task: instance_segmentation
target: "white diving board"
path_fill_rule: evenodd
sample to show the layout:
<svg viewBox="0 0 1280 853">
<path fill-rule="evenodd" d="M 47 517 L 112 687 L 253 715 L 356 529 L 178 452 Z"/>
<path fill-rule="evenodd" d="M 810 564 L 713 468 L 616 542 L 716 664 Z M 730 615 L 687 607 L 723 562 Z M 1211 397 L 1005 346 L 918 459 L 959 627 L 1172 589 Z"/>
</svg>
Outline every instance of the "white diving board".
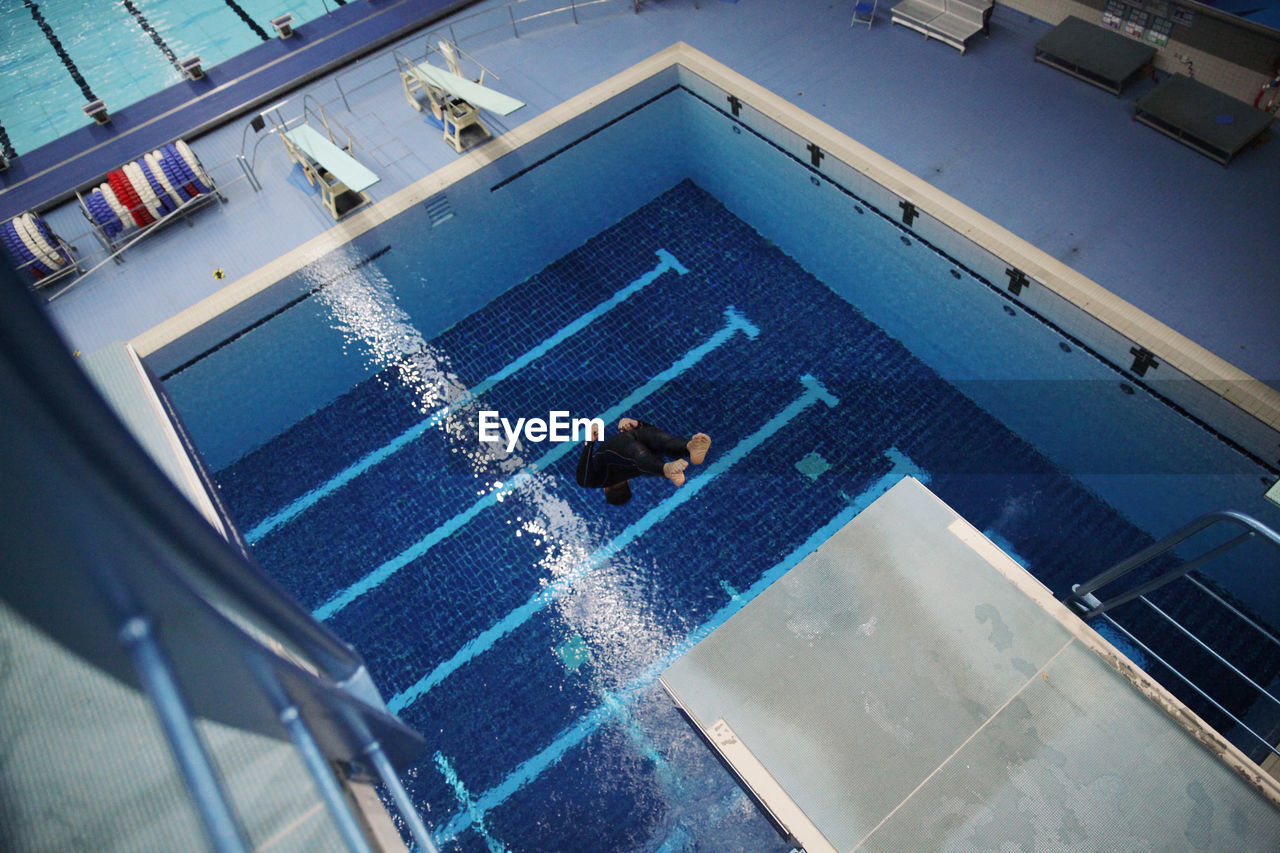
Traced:
<svg viewBox="0 0 1280 853">
<path fill-rule="evenodd" d="M 413 71 L 423 82 L 447 92 L 479 108 L 497 115 L 505 116 L 524 106 L 524 102 L 427 63 L 422 63 L 414 66 Z"/>
<path fill-rule="evenodd" d="M 362 192 L 380 181 L 379 177 L 344 150 L 340 148 L 324 135 L 309 125 L 304 124 L 285 132 L 285 135 L 294 146 L 313 161 L 326 169 L 349 190 L 358 193 Z"/>
</svg>

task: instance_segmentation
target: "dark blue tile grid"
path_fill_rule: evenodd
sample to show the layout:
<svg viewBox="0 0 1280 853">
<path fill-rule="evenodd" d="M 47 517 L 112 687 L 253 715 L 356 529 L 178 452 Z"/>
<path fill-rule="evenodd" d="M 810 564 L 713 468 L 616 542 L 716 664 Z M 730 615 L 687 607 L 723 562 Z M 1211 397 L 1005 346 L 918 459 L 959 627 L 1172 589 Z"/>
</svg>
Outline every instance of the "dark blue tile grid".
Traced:
<svg viewBox="0 0 1280 853">
<path fill-rule="evenodd" d="M 634 414 L 681 432 L 707 431 L 715 438 L 710 463 L 749 437 L 804 392 L 799 376 L 812 373 L 840 400 L 839 406 L 810 405 L 732 468 L 720 474 L 550 605 L 512 622 L 489 646 L 400 713 L 429 739 L 427 753 L 407 777 L 412 795 L 438 833 L 453 825 L 445 850 L 530 850 L 787 849 L 746 802 L 654 683 L 655 664 L 891 469 L 886 451 L 894 447 L 931 476 L 931 488 L 975 525 L 1005 537 L 1043 581 L 1060 593 L 1084 565 L 1106 565 L 1149 540 L 1062 473 L 697 187 L 686 181 L 431 342 L 472 385 L 654 266 L 656 248 L 668 249 L 692 272 L 668 274 L 483 397 L 483 405 L 524 417 L 563 407 L 581 415 L 603 411 L 720 329 L 729 304 L 761 329 L 755 341 L 739 334 L 639 405 Z M 570 453 L 500 504 L 490 507 L 335 616 L 330 624 L 364 654 L 385 695 L 396 696 L 675 493 L 662 480 L 637 483 L 631 505 L 614 509 L 573 482 L 576 453 Z M 509 476 L 511 462 L 536 459 L 549 445 L 521 447 L 513 459 L 463 457 L 474 446 L 474 414 L 464 413 L 259 543 L 262 565 L 310 606 L 317 604 L 471 504 L 489 481 Z M 220 475 L 238 480 L 288 478 L 287 488 L 227 490 L 240 518 L 257 518 L 277 508 L 270 501 L 315 485 L 308 471 L 333 471 L 353 458 L 333 437 L 371 424 L 374 434 L 393 435 L 416 417 L 394 369 L 369 380 Z M 810 453 L 830 466 L 814 479 L 795 468 Z M 1036 520 L 1073 518 L 1069 546 L 1060 532 Z M 477 804 L 469 821 L 461 798 Z"/>
<path fill-rule="evenodd" d="M 422 419 L 422 405 L 407 377 L 422 370 L 448 372 L 466 387 L 472 387 L 657 264 L 651 247 L 622 246 L 591 253 L 596 238 L 583 247 L 593 256 L 590 264 L 581 259 L 578 251 L 529 279 L 522 288 L 506 292 L 466 321 L 454 325 L 432 342 L 429 351 L 411 356 L 350 390 L 341 400 L 310 415 L 269 446 L 254 451 L 222 470 L 218 482 L 246 528 L 269 515 L 321 480 L 329 477 Z"/>
</svg>

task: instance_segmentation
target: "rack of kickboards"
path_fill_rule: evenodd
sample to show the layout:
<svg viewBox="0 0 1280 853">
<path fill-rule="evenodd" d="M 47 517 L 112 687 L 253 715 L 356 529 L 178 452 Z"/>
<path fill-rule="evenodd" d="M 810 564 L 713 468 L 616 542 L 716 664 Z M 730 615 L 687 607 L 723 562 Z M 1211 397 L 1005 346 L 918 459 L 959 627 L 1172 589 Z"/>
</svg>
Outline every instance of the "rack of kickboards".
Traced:
<svg viewBox="0 0 1280 853">
<path fill-rule="evenodd" d="M 188 144 L 179 139 L 109 172 L 98 186 L 86 192 L 76 191 L 79 208 L 110 260 L 122 263 L 121 253 L 149 234 L 181 218 L 186 220 L 191 212 L 216 200 L 221 203 L 226 201 Z M 31 288 L 47 292 L 56 281 L 72 278 L 72 282 L 48 295 L 51 300 L 71 287 L 84 274 L 76 247 L 59 236 L 40 214 L 28 210 L 0 224 L 0 242 L 17 263 L 17 270 L 30 276 Z"/>
</svg>

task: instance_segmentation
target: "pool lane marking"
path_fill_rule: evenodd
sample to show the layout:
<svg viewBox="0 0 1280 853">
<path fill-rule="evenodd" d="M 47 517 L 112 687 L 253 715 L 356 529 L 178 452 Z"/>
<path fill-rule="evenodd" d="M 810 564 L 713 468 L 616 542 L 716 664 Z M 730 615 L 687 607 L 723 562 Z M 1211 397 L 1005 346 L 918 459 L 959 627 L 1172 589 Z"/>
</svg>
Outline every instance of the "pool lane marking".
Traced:
<svg viewBox="0 0 1280 853">
<path fill-rule="evenodd" d="M 437 425 L 458 409 L 472 402 L 497 384 L 548 352 L 557 345 L 578 332 L 633 295 L 646 287 L 669 269 L 683 275 L 689 271 L 666 249 L 657 249 L 659 262 L 655 267 L 561 329 L 464 393 L 461 399 L 445 406 L 400 434 L 382 447 L 371 452 L 261 521 L 245 534 L 245 538 L 251 545 L 283 524 L 287 523 L 325 497 L 392 455 Z"/>
<path fill-rule="evenodd" d="M 474 827 L 485 843 L 491 853 L 505 853 L 509 848 L 493 836 L 486 825 L 483 813 L 475 811 L 474 801 L 470 793 L 447 758 L 438 750 L 433 756 L 436 765 L 453 791 L 464 813 L 472 816 L 467 825 Z"/>
<path fill-rule="evenodd" d="M 630 706 L 619 701 L 616 694 L 606 690 L 600 690 L 599 694 L 602 705 L 607 705 L 616 717 L 632 742 L 634 749 L 651 764 L 659 779 L 659 783 L 669 797 L 678 797 L 683 799 L 685 795 L 685 787 L 683 779 L 658 750 L 652 740 L 635 719 Z"/>
<path fill-rule="evenodd" d="M 545 748 L 513 769 L 504 780 L 478 797 L 469 800 L 467 810 L 456 814 L 444 828 L 436 833 L 437 840 L 446 841 L 470 826 L 475 815 L 483 815 L 499 806 L 546 770 L 560 761 L 568 751 L 611 720 L 620 705 L 628 705 L 678 659 L 722 625 L 776 581 L 797 565 L 904 477 L 909 476 L 928 484 L 930 476 L 897 448 L 891 447 L 884 452 L 891 463 L 891 470 L 879 478 L 778 563 L 766 571 L 746 590 L 731 598 L 710 618 L 652 663 L 607 702 L 601 704 L 564 730 Z"/>
<path fill-rule="evenodd" d="M 396 556 L 388 560 L 337 594 L 312 613 L 318 620 L 327 620 L 361 596 L 374 589 L 404 567 L 459 530 L 485 509 L 494 505 L 528 481 L 538 471 L 543 470 L 579 445 L 563 441 L 505 482 L 501 482 L 471 505 L 438 526 Z M 700 345 L 691 350 L 665 370 L 656 375 L 602 415 L 606 422 L 620 417 L 632 407 L 689 369 L 740 332 L 755 340 L 760 330 L 731 306 L 725 309 L 726 325 Z"/>
<path fill-rule="evenodd" d="M 806 374 L 799 379 L 804 386 L 803 393 L 756 431 L 729 450 L 608 542 L 598 548 L 575 568 L 538 591 L 527 601 L 469 641 L 450 658 L 442 662 L 417 682 L 391 699 L 387 708 L 398 714 L 458 669 L 493 646 L 499 640 L 567 592 L 573 584 L 612 558 L 712 482 L 808 408 L 820 401 L 833 408 L 839 401 L 815 378 Z"/>
</svg>

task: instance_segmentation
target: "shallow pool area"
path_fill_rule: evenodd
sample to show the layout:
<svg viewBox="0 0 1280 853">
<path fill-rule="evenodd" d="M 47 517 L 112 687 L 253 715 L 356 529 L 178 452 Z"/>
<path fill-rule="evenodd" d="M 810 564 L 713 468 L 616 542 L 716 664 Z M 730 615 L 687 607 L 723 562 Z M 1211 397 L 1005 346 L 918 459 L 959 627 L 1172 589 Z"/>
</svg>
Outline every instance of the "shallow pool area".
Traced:
<svg viewBox="0 0 1280 853">
<path fill-rule="evenodd" d="M 0 110 L 13 152 L 26 153 L 93 122 L 80 108 L 91 100 L 101 99 L 113 113 L 184 80 L 180 62 L 197 55 L 207 69 L 277 35 L 269 21 L 287 11 L 298 26 L 329 11 L 323 0 L 297 0 L 286 10 L 276 3 L 253 0 L 230 4 L 211 0 L 163 2 L 109 4 L 77 3 L 9 3 L 0 8 L 0 32 L 5 33 L 6 49 L 0 72 L 6 76 Z"/>
</svg>

